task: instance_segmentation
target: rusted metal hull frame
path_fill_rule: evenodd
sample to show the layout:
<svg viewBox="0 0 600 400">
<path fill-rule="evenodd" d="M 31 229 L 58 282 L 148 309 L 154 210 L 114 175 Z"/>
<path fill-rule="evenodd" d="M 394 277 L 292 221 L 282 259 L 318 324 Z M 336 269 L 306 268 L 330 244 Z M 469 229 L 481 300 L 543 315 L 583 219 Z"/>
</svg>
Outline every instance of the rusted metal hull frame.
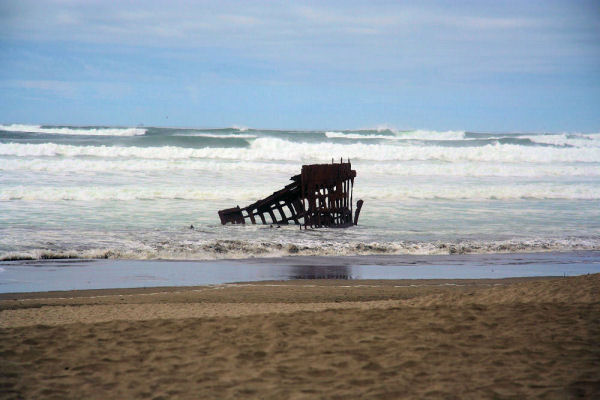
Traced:
<svg viewBox="0 0 600 400">
<path fill-rule="evenodd" d="M 306 227 L 348 227 L 357 223 L 359 209 L 353 221 L 352 215 L 353 187 L 356 171 L 352 170 L 350 162 L 341 163 L 304 165 L 300 174 L 290 178 L 293 182 L 282 189 L 263 199 L 253 203 L 243 208 L 237 207 L 221 210 L 218 213 L 222 224 L 244 224 L 248 221 L 253 224 L 260 223 L 264 224 L 285 225 L 292 223 Z"/>
</svg>

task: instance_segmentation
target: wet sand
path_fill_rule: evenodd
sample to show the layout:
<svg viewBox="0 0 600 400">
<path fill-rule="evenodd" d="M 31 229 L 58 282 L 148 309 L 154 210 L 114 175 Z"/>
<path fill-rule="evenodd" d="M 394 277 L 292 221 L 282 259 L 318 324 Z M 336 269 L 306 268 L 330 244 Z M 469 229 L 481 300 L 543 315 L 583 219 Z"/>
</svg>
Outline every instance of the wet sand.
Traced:
<svg viewBox="0 0 600 400">
<path fill-rule="evenodd" d="M 198 287 L 127 289 L 1 295 L 0 300 L 0 398 L 219 398 L 311 398 L 600 398 L 600 274 L 575 277 L 486 280 L 427 280 L 383 281 L 307 280 Z"/>
</svg>

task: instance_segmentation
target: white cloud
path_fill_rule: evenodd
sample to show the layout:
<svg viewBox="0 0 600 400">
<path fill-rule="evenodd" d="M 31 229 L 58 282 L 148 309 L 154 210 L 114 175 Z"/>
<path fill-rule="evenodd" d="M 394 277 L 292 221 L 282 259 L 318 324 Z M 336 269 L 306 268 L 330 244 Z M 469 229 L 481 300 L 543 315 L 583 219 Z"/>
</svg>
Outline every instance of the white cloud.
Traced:
<svg viewBox="0 0 600 400">
<path fill-rule="evenodd" d="M 0 87 L 16 89 L 25 89 L 34 92 L 45 92 L 49 94 L 66 98 L 76 98 L 82 96 L 91 96 L 104 99 L 112 99 L 131 94 L 132 91 L 129 85 L 121 83 L 105 82 L 75 81 L 49 80 L 5 80 L 0 82 Z"/>
<path fill-rule="evenodd" d="M 77 91 L 76 85 L 72 82 L 53 80 L 7 80 L 0 83 L 3 87 L 8 87 L 24 89 L 31 89 L 51 92 L 63 96 L 73 96 Z"/>
<path fill-rule="evenodd" d="M 437 68 L 445 73 L 463 73 L 478 70 L 501 71 L 534 71 L 566 64 L 565 58 L 575 59 L 582 52 L 599 52 L 598 28 L 573 18 L 568 19 L 549 6 L 531 5 L 493 6 L 487 3 L 461 4 L 394 2 L 361 1 L 343 2 L 291 2 L 201 1 L 195 2 L 173 1 L 56 1 L 25 0 L 7 4 L 12 11 L 0 14 L 0 37 L 43 42 L 60 41 L 105 45 L 150 46 L 162 49 L 181 49 L 199 53 L 210 48 L 269 63 L 276 62 L 306 68 L 339 68 L 359 70 Z"/>
<path fill-rule="evenodd" d="M 301 6 L 285 2 L 182 2 L 174 1 L 120 2 L 30 1 L 24 0 L 14 6 L 12 12 L 0 14 L 3 35 L 23 39 L 66 40 L 135 44 L 180 45 L 179 40 L 185 38 L 185 45 L 207 45 L 211 42 L 235 44 L 231 42 L 241 30 L 245 33 L 244 41 L 250 43 L 295 38 L 299 40 L 330 39 L 331 35 L 338 38 L 346 34 L 356 37 L 395 33 L 436 30 L 450 27 L 456 29 L 497 29 L 532 28 L 540 26 L 539 20 L 534 17 L 474 15 L 464 8 L 452 11 L 401 4 L 381 5 L 377 3 L 306 3 Z"/>
</svg>

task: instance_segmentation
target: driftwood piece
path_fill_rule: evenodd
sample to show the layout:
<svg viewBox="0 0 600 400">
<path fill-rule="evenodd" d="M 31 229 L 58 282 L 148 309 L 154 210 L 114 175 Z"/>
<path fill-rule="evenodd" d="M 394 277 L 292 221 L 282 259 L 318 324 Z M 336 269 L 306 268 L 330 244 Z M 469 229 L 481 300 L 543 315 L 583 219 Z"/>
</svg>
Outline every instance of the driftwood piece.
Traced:
<svg viewBox="0 0 600 400">
<path fill-rule="evenodd" d="M 352 214 L 352 196 L 354 180 L 357 171 L 351 169 L 351 162 L 341 163 L 303 165 L 301 173 L 290 178 L 293 182 L 282 189 L 261 200 L 255 202 L 243 208 L 237 207 L 217 211 L 222 224 L 244 224 L 248 221 L 253 224 L 257 223 L 283 225 L 293 223 L 305 227 L 345 227 L 356 225 L 363 202 L 360 199 L 357 203 L 357 209 L 353 221 Z"/>
</svg>

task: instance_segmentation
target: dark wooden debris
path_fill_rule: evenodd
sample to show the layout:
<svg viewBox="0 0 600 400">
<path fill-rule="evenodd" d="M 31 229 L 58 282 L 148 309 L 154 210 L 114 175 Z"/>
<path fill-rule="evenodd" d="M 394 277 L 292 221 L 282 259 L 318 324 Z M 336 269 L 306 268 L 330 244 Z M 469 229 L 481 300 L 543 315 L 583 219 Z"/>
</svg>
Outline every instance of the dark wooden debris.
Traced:
<svg viewBox="0 0 600 400">
<path fill-rule="evenodd" d="M 238 206 L 218 211 L 221 223 L 244 224 L 248 221 L 253 224 L 259 223 L 277 225 L 286 225 L 292 223 L 306 227 L 347 227 L 357 224 L 360 211 L 363 201 L 359 199 L 354 220 L 352 216 L 352 196 L 354 179 L 357 171 L 351 169 L 351 162 L 341 163 L 302 165 L 301 174 L 293 176 L 291 184 L 263 199 L 255 202 L 243 208 Z"/>
</svg>

